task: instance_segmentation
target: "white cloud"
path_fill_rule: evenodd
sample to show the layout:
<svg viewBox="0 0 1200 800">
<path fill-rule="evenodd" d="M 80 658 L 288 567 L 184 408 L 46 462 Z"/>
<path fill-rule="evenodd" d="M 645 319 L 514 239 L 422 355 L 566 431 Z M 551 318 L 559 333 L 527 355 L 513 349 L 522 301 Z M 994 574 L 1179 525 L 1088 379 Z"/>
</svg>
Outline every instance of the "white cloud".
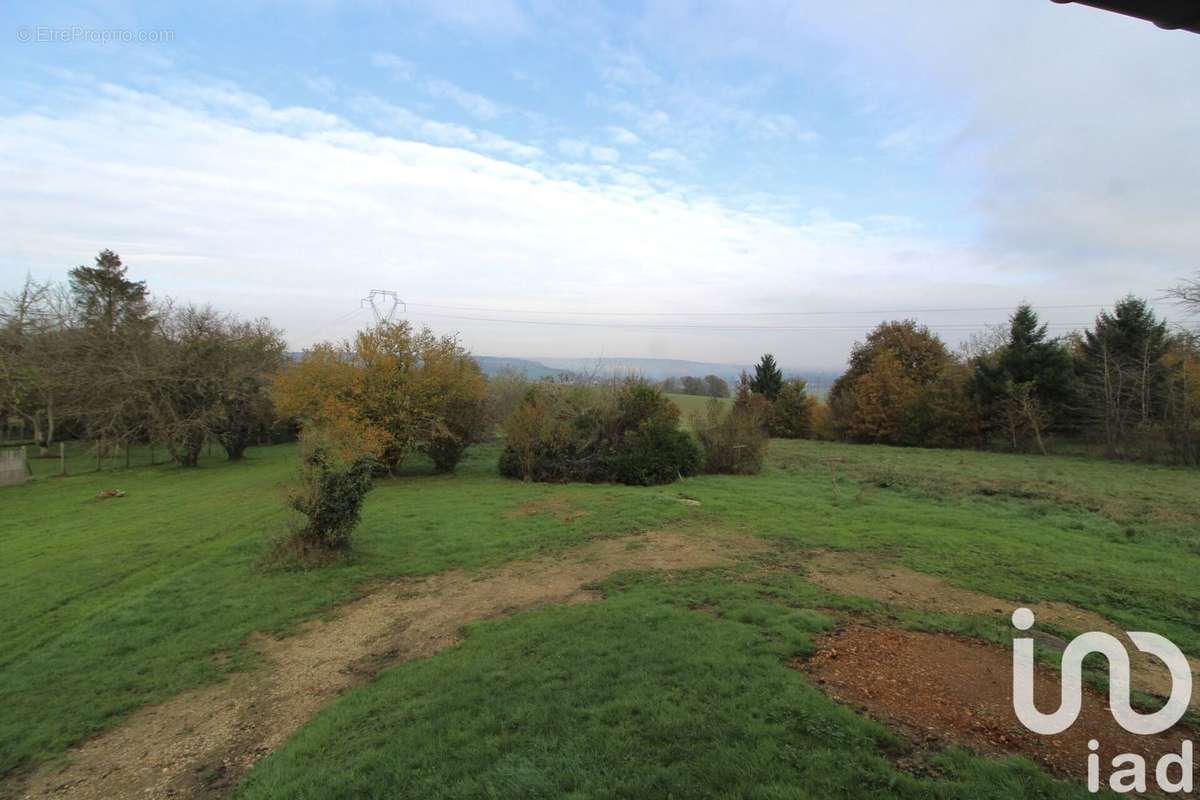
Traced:
<svg viewBox="0 0 1200 800">
<path fill-rule="evenodd" d="M 614 143 L 622 145 L 636 145 L 642 140 L 637 135 L 628 129 L 618 126 L 609 126 L 605 129 Z"/>
<path fill-rule="evenodd" d="M 672 188 L 658 188 L 637 172 L 598 165 L 610 182 L 585 184 L 553 176 L 557 165 L 533 169 L 462 148 L 508 150 L 529 146 L 438 123 L 368 97 L 356 103 L 366 111 L 392 120 L 396 135 L 378 135 L 313 109 L 277 109 L 251 94 L 178 86 L 169 94 L 207 99 L 193 104 L 117 87 L 46 98 L 43 108 L 0 118 L 1 179 L 10 189 L 0 196 L 0 215 L 11 224 L 0 250 L 0 275 L 9 284 L 31 267 L 37 275 L 57 275 L 104 247 L 113 247 L 155 290 L 247 314 L 266 314 L 288 330 L 293 347 L 352 331 L 359 318 L 336 323 L 369 288 L 395 288 L 406 301 L 508 307 L 730 310 L 777 308 L 779 303 L 920 303 L 994 280 L 994 272 L 968 254 L 921 240 L 875 236 L 858 224 L 815 213 L 804 225 L 787 225 Z M 768 345 L 790 346 L 788 335 L 579 328 L 554 329 L 435 318 L 427 311 L 411 317 L 457 331 L 475 351 L 533 355 L 658 354 L 734 360 L 748 359 Z M 856 331 L 794 334 L 792 363 L 839 364 Z M 910 267 L 921 264 L 922 286 L 914 287 Z M 411 141 L 413 134 L 450 146 Z"/>
<path fill-rule="evenodd" d="M 675 165 L 686 163 L 688 159 L 681 152 L 673 148 L 666 147 L 656 149 L 649 153 L 647 157 L 649 160 L 662 163 L 677 164 Z"/>
<path fill-rule="evenodd" d="M 384 70 L 396 81 L 415 84 L 432 97 L 449 101 L 476 117 L 485 120 L 491 120 L 497 117 L 503 109 L 501 105 L 481 95 L 469 91 L 448 80 L 434 77 L 420 77 L 419 71 L 411 61 L 400 56 L 390 53 L 376 52 L 371 57 L 372 64 Z"/>
<path fill-rule="evenodd" d="M 573 159 L 589 159 L 603 163 L 616 163 L 620 158 L 620 152 L 614 148 L 595 145 L 579 139 L 563 138 L 557 142 L 558 151 Z"/>
<path fill-rule="evenodd" d="M 372 54 L 371 61 L 373 65 L 386 71 L 394 80 L 405 82 L 412 80 L 417 71 L 415 65 L 407 59 L 392 53 L 377 52 Z"/>
<path fill-rule="evenodd" d="M 887 155 L 925 156 L 957 167 L 963 180 L 973 183 L 976 199 L 969 224 L 982 232 L 981 254 L 997 263 L 1041 263 L 1037 272 L 1055 279 L 1088 274 L 1087 288 L 1095 292 L 1097 275 L 1103 275 L 1105 290 L 1120 287 L 1152 296 L 1200 263 L 1200 229 L 1194 218 L 1200 203 L 1200 111 L 1192 84 L 1179 76 L 1200 74 L 1200 52 L 1195 35 L 1161 30 L 1149 23 L 1080 5 L 1033 2 L 979 4 L 934 0 L 916 14 L 909 5 L 859 0 L 802 8 L 783 0 L 767 0 L 747 15 L 741 2 L 721 1 L 703 4 L 651 4 L 639 27 L 645 42 L 660 48 L 659 57 L 709 63 L 738 60 L 803 80 L 832 76 L 834 87 L 885 129 L 875 143 Z"/>
<path fill-rule="evenodd" d="M 517 142 L 490 131 L 474 129 L 466 126 L 429 119 L 402 107 L 369 95 L 363 95 L 354 99 L 351 104 L 355 110 L 367 116 L 389 133 L 412 136 L 434 143 L 502 154 L 520 160 L 533 160 L 544 154 L 538 147 Z"/>
</svg>

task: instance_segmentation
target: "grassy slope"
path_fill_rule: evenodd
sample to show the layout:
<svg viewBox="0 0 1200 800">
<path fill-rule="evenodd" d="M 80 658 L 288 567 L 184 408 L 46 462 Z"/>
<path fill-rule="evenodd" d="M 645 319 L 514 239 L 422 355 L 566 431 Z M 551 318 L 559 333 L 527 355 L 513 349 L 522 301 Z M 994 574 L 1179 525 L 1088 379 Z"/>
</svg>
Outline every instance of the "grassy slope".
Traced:
<svg viewBox="0 0 1200 800">
<path fill-rule="evenodd" d="M 1084 789 L 1049 780 L 1025 761 L 980 759 L 958 750 L 937 754 L 930 765 L 938 779 L 918 778 L 894 768 L 887 755 L 904 753 L 908 745 L 896 736 L 829 700 L 786 665 L 787 658 L 810 651 L 812 636 L 831 624 L 823 614 L 806 609 L 844 605 L 792 575 L 750 585 L 718 572 L 696 572 L 681 581 L 625 574 L 606 583 L 604 604 L 551 608 L 474 626 L 464 645 L 427 660 L 403 665 L 337 702 L 251 773 L 238 795 L 242 800 L 272 798 L 387 797 L 494 798 L 691 797 L 764 798 L 1084 798 Z"/>
<path fill-rule="evenodd" d="M 670 393 L 665 395 L 672 400 L 680 410 L 683 423 L 685 427 L 690 427 L 690 420 L 693 414 L 705 414 L 711 398 L 706 397 L 682 394 Z M 731 398 L 719 398 L 718 402 L 724 405 L 732 403 Z"/>
<path fill-rule="evenodd" d="M 653 496 L 621 497 L 619 489 L 603 486 L 572 489 L 578 506 L 595 512 L 567 525 L 544 513 L 508 519 L 504 513 L 556 488 L 526 486 L 495 476 L 495 451 L 480 450 L 458 478 L 416 475 L 381 482 L 365 510 L 358 553 L 353 563 L 310 572 L 261 574 L 256 568 L 272 537 L 286 529 L 282 503 L 292 471 L 291 447 L 255 449 L 242 464 L 213 464 L 194 471 L 163 467 L 42 480 L 0 491 L 0 535 L 6 557 L 0 561 L 0 601 L 17 612 L 0 616 L 0 756 L 0 773 L 54 753 L 139 706 L 220 676 L 209 655 L 236 649 L 250 631 L 283 628 L 349 596 L 371 576 L 425 574 L 454 567 L 473 568 L 576 543 L 593 535 L 663 524 L 684 507 Z M 96 501 L 95 492 L 117 485 L 128 493 L 124 498 Z"/>
<path fill-rule="evenodd" d="M 291 467 L 289 447 L 259 449 L 245 465 L 208 465 L 197 471 L 161 468 L 48 480 L 0 491 L 0 533 L 7 558 L 0 562 L 0 600 L 21 613 L 0 616 L 0 770 L 42 759 L 142 704 L 219 676 L 208 655 L 235 649 L 250 630 L 282 628 L 344 598 L 371 576 L 425 573 L 453 567 L 475 568 L 576 543 L 590 536 L 660 525 L 684 516 L 696 524 L 755 532 L 795 546 L 881 549 L 913 566 L 1004 597 L 1062 599 L 1168 635 L 1192 653 L 1200 653 L 1200 589 L 1195 582 L 1199 514 L 1196 472 L 1068 459 L 909 450 L 776 441 L 767 473 L 753 477 L 703 477 L 662 488 L 526 486 L 494 476 L 495 448 L 478 448 L 456 478 L 414 475 L 384 482 L 369 500 L 355 562 L 306 574 L 260 574 L 253 566 L 285 522 L 280 501 Z M 797 796 L 796 780 L 827 789 L 830 796 L 883 779 L 902 797 L 934 790 L 890 769 L 878 754 L 879 731 L 847 717 L 781 665 L 781 656 L 804 651 L 823 620 L 811 610 L 836 603 L 799 579 L 774 588 L 706 574 L 671 587 L 652 580 L 614 582 L 611 601 L 595 606 L 553 609 L 477 627 L 466 643 L 429 661 L 404 665 L 337 703 L 252 775 L 248 794 L 264 797 L 275 781 L 300 793 L 331 778 L 374 781 L 380 794 L 443 785 L 442 796 L 476 795 L 528 784 L 534 797 L 590 792 L 628 773 L 646 775 L 615 794 L 699 793 L 688 774 L 727 782 L 767 767 L 780 782 L 758 796 Z M 1025 766 L 998 765 L 958 755 L 947 756 L 943 771 L 976 790 L 1039 780 Z M 592 513 L 568 524 L 549 514 L 510 515 L 522 502 L 561 492 Z M 738 609 L 718 619 L 685 610 L 689 591 Z M 549 736 L 547 719 L 561 712 L 580 734 Z M 102 502 L 92 496 L 108 486 L 121 486 L 130 496 Z M 460 756 L 497 765 L 491 772 L 453 765 Z M 695 508 L 670 501 L 680 491 L 703 502 Z M 709 731 L 677 742 L 678 730 Z M 649 728 L 639 706 L 654 710 Z M 811 755 L 814 738 L 828 745 Z"/>
</svg>

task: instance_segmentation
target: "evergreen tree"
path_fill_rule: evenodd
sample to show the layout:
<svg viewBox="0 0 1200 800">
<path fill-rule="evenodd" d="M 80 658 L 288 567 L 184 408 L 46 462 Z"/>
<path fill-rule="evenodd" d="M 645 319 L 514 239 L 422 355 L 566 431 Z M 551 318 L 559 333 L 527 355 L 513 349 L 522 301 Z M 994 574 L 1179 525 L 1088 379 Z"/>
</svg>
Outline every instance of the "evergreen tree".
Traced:
<svg viewBox="0 0 1200 800">
<path fill-rule="evenodd" d="M 1163 361 L 1170 344 L 1166 323 L 1157 319 L 1145 300 L 1128 296 L 1116 304 L 1112 314 L 1103 311 L 1097 318 L 1093 330 L 1085 331 L 1080 346 L 1080 371 L 1087 386 L 1092 422 L 1103 434 L 1110 455 L 1128 455 L 1131 444 L 1131 434 L 1139 428 L 1144 429 L 1161 416 L 1167 393 L 1168 371 Z"/>
<path fill-rule="evenodd" d="M 769 400 L 774 401 L 783 387 L 784 380 L 782 372 L 777 365 L 772 354 L 764 354 L 756 366 L 754 375 L 750 382 L 750 387 L 752 391 L 765 397 Z"/>
<path fill-rule="evenodd" d="M 807 394 L 805 379 L 794 378 L 785 382 L 776 399 L 772 402 L 767 419 L 769 432 L 773 437 L 788 438 L 811 438 L 813 428 L 813 413 L 816 402 Z"/>
<path fill-rule="evenodd" d="M 79 266 L 69 272 L 70 287 L 82 319 L 87 326 L 111 333 L 126 323 L 144 320 L 148 314 L 148 291 L 144 281 L 131 281 L 126 276 L 127 270 L 116 253 L 106 249 L 95 258 L 95 267 Z"/>
<path fill-rule="evenodd" d="M 1021 304 L 1011 317 L 1007 341 L 996 352 L 975 359 L 972 390 L 992 428 L 1001 427 L 1016 449 L 1025 432 L 1040 442 L 1043 429 L 1067 429 L 1072 426 L 1075 388 L 1074 373 L 1070 351 L 1061 341 L 1049 338 L 1046 325 L 1041 324 L 1037 314 L 1028 304 Z"/>
</svg>

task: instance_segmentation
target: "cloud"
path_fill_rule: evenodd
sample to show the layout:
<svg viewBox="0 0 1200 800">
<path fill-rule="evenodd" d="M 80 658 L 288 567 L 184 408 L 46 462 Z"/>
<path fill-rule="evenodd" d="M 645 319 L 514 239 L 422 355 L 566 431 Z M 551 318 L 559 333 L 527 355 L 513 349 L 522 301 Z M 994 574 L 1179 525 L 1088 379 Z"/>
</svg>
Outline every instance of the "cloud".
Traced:
<svg viewBox="0 0 1200 800">
<path fill-rule="evenodd" d="M 476 117 L 486 120 L 491 120 L 498 116 L 500 112 L 499 105 L 480 95 L 468 91 L 448 81 L 440 79 L 429 79 L 424 82 L 425 90 L 432 96 L 449 100 Z"/>
<path fill-rule="evenodd" d="M 434 77 L 422 77 L 414 64 L 407 59 L 391 53 L 377 52 L 371 55 L 371 64 L 386 71 L 393 80 L 416 85 L 432 97 L 447 100 L 481 120 L 494 120 L 503 110 L 501 105 L 481 95 L 469 91 L 448 80 Z"/>
<path fill-rule="evenodd" d="M 456 0 L 452 3 L 441 0 L 402 0 L 404 5 L 420 8 L 433 18 L 445 24 L 480 35 L 490 37 L 512 38 L 526 34 L 530 31 L 530 20 L 515 0 Z"/>
<path fill-rule="evenodd" d="M 679 151 L 673 148 L 666 147 L 656 149 L 649 153 L 647 157 L 650 161 L 679 165 L 687 162 L 686 156 Z"/>
<path fill-rule="evenodd" d="M 415 65 L 409 60 L 392 53 L 376 52 L 371 55 L 371 63 L 375 66 L 387 71 L 394 80 L 405 82 L 412 80 L 417 72 Z"/>
<path fill-rule="evenodd" d="M 634 145 L 640 143 L 641 139 L 633 132 L 625 128 L 618 126 L 609 126 L 605 129 L 614 143 L 622 145 Z"/>
<path fill-rule="evenodd" d="M 9 283 L 28 270 L 54 277 L 106 246 L 115 249 L 157 291 L 199 302 L 211 302 L 244 315 L 266 314 L 288 331 L 292 347 L 349 333 L 362 319 L 344 319 L 368 288 L 394 288 L 409 302 L 509 307 L 728 310 L 778 307 L 778 303 L 845 304 L 924 302 L 993 280 L 993 270 L 970 254 L 918 239 L 875 235 L 858 223 L 815 213 L 802 225 L 787 225 L 675 187 L 660 188 L 636 172 L 599 164 L 587 184 L 557 175 L 558 163 L 533 168 L 478 152 L 494 146 L 500 154 L 530 146 L 426 119 L 372 97 L 359 97 L 354 105 L 392 125 L 384 135 L 315 109 L 277 108 L 247 92 L 180 85 L 159 93 L 89 85 L 45 98 L 40 108 L 0 117 L 0 149 L 9 154 L 0 176 L 11 189 L 0 196 L 0 215 L 12 224 L 0 254 L 0 272 Z M 427 309 L 411 318 L 458 331 L 477 352 L 555 355 L 647 353 L 745 361 L 771 343 L 793 349 L 793 361 L 826 366 L 839 364 L 856 331 L 743 335 L 697 330 L 554 328 L 438 318 Z M 912 285 L 911 263 L 921 263 L 922 286 Z"/>
<path fill-rule="evenodd" d="M 414 136 L 424 141 L 506 155 L 521 160 L 533 160 L 544 154 L 538 147 L 517 142 L 490 131 L 474 129 L 466 126 L 429 119 L 400 106 L 388 102 L 372 95 L 361 95 L 352 100 L 351 107 L 390 133 Z"/>
<path fill-rule="evenodd" d="M 557 146 L 560 152 L 573 159 L 582 159 L 589 158 L 597 162 L 614 163 L 620 160 L 620 152 L 614 148 L 595 145 L 579 139 L 562 138 L 558 141 Z"/>
<path fill-rule="evenodd" d="M 638 27 L 644 42 L 656 44 L 658 58 L 717 65 L 751 65 L 800 82 L 822 81 L 869 115 L 872 124 L 885 125 L 875 139 L 879 151 L 894 156 L 929 158 L 973 191 L 974 204 L 962 213 L 980 233 L 979 252 L 996 263 L 1020 264 L 1052 279 L 1103 275 L 1106 283 L 1151 295 L 1200 264 L 1200 227 L 1193 221 L 1200 204 L 1200 110 L 1191 85 L 1179 76 L 1200 74 L 1200 48 L 1194 35 L 1163 31 L 1148 23 L 1082 6 L 1034 2 L 982 4 L 936 0 L 916 14 L 906 5 L 859 0 L 802 8 L 782 0 L 762 2 L 750 16 L 739 2 L 651 4 Z"/>
</svg>

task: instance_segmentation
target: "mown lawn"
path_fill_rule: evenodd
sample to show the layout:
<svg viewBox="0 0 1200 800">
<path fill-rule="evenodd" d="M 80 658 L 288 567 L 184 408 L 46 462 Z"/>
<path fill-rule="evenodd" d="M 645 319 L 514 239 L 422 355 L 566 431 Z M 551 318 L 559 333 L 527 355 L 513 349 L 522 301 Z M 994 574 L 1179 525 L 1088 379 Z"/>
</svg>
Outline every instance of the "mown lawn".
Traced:
<svg viewBox="0 0 1200 800">
<path fill-rule="evenodd" d="M 258 565 L 272 538 L 287 528 L 282 502 L 295 454 L 289 446 L 254 449 L 244 464 L 210 461 L 193 471 L 164 466 L 41 480 L 0 491 L 0 599 L 11 612 L 0 617 L 0 772 L 27 769 L 142 705 L 220 677 L 220 669 L 252 667 L 238 648 L 250 631 L 283 629 L 349 597 L 372 578 L 481 568 L 571 546 L 589 538 L 673 524 L 759 535 L 790 549 L 831 548 L 876 551 L 960 585 L 1012 599 L 1064 600 L 1168 637 L 1199 656 L 1200 472 L 1070 459 L 774 441 L 766 472 L 752 477 L 705 476 L 658 488 L 526 485 L 496 476 L 496 447 L 477 447 L 455 477 L 433 476 L 417 463 L 405 476 L 382 481 L 368 502 L 353 561 L 309 572 L 263 572 Z M 794 574 L 735 570 L 701 571 L 673 580 L 628 574 L 607 582 L 605 603 L 531 612 L 474 626 L 464 643 L 428 660 L 404 663 L 336 702 L 251 774 L 242 790 L 247 797 L 709 796 L 802 797 L 1077 796 L 1077 788 L 1050 781 L 1027 762 L 984 760 L 956 750 L 938 755 L 937 778 L 916 778 L 892 766 L 895 737 L 838 707 L 785 665 L 830 624 L 829 609 L 870 607 L 862 601 L 833 597 Z M 535 500 L 564 495 L 585 514 L 515 513 Z M 930 617 L 925 624 L 966 629 L 995 623 Z M 98 489 L 125 489 L 125 498 L 96 500 Z M 723 609 L 719 616 L 690 609 L 696 603 Z M 214 653 L 234 654 L 218 668 Z"/>
</svg>

